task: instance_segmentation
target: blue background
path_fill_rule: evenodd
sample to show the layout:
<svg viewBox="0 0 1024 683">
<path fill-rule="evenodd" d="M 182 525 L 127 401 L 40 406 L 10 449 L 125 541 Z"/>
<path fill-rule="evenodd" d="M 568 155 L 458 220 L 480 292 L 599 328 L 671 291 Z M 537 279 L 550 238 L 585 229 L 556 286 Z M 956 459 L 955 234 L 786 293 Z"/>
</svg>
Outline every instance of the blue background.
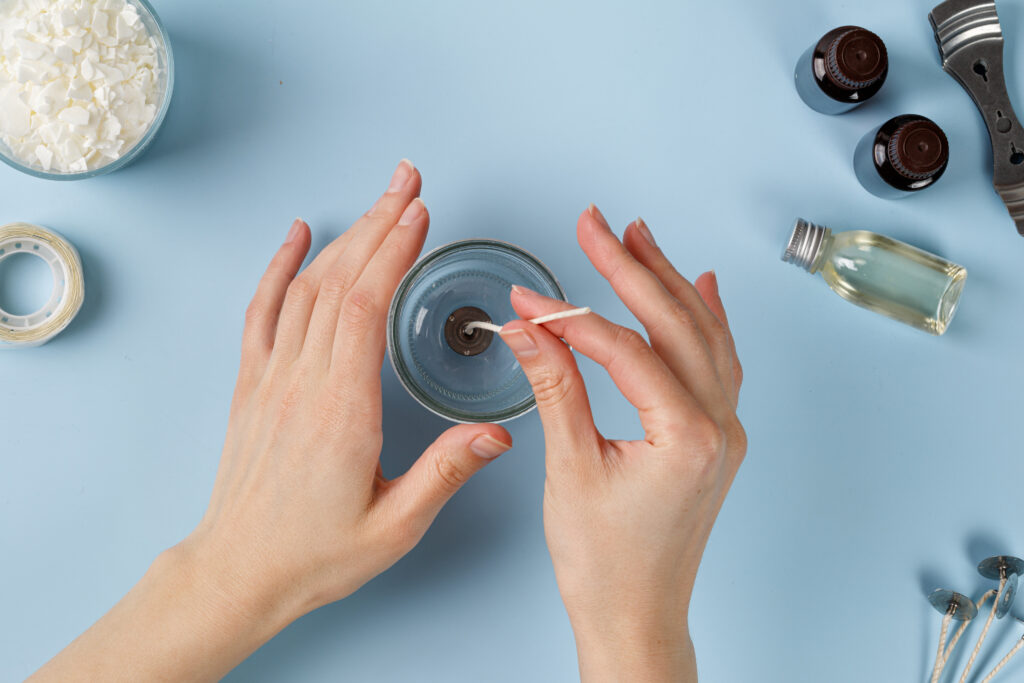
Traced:
<svg viewBox="0 0 1024 683">
<path fill-rule="evenodd" d="M 317 248 L 341 232 L 375 200 L 401 156 L 422 169 L 433 225 L 428 247 L 477 235 L 513 241 L 547 260 L 574 300 L 625 323 L 632 320 L 575 246 L 575 217 L 593 200 L 619 228 L 641 213 L 684 274 L 716 268 L 747 374 L 741 411 L 752 445 L 705 553 L 690 617 L 703 681 L 922 681 L 934 655 L 939 619 L 923 596 L 939 584 L 977 595 L 987 586 L 973 566 L 994 551 L 1024 553 L 1016 500 L 1020 492 L 1024 316 L 1023 243 L 991 188 L 989 139 L 968 96 L 941 70 L 927 17 L 932 2 L 539 2 L 306 2 L 163 0 L 156 4 L 173 38 L 179 83 L 164 131 L 142 161 L 111 176 L 69 185 L 39 181 L 0 167 L 0 224 L 20 220 L 58 228 L 81 249 L 89 289 L 82 314 L 63 336 L 42 349 L 0 353 L 0 680 L 26 676 L 107 610 L 141 576 L 156 554 L 185 536 L 201 518 L 214 478 L 236 369 L 243 311 L 267 262 L 297 214 L 311 222 Z M 517 447 L 473 480 L 444 512 L 417 550 L 357 594 L 298 621 L 240 667 L 233 681 L 567 681 L 577 676 L 572 634 L 559 599 L 541 529 L 542 434 L 535 414 L 511 424 Z M 866 227 L 927 248 L 966 266 L 970 275 L 959 316 L 945 337 L 936 339 L 856 308 L 833 295 L 823 282 L 778 260 L 796 215 L 840 229 Z M 807 110 L 794 91 L 791 71 L 800 54 L 824 32 L 840 24 L 864 24 L 887 40 L 893 65 L 880 98 L 841 118 Z M 953 148 L 949 172 L 934 190 L 900 202 L 877 200 L 856 183 L 850 157 L 860 135 L 895 114 L 926 114 L 945 128 Z M 386 368 L 386 471 L 401 472 L 446 425 L 413 403 Z M 606 377 L 584 361 L 599 423 L 611 436 L 634 437 L 638 425 Z M 1018 0 L 1000 0 L 1012 94 L 1024 112 L 1024 8 Z M 1024 630 L 1010 619 L 997 623 L 978 673 L 988 671 Z M 1024 678 L 1024 657 L 1003 678 Z"/>
</svg>

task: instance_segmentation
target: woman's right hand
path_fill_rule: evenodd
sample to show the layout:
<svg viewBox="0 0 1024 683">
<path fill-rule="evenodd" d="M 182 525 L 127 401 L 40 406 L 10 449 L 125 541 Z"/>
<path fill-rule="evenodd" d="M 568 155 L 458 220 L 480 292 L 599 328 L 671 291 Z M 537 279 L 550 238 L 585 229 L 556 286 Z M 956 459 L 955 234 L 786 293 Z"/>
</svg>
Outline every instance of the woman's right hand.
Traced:
<svg viewBox="0 0 1024 683">
<path fill-rule="evenodd" d="M 688 628 L 688 605 L 701 556 L 722 503 L 746 452 L 746 435 L 735 413 L 742 373 L 713 272 L 704 274 L 693 285 L 680 275 L 657 246 L 642 220 L 629 225 L 621 243 L 593 205 L 579 218 L 578 238 L 585 253 L 647 330 L 650 344 L 638 333 L 594 315 L 559 320 L 542 327 L 521 320 L 507 325 L 500 334 L 516 355 L 534 389 L 546 439 L 545 529 L 559 587 L 575 632 L 583 681 L 655 680 L 696 681 L 696 664 Z M 570 348 L 558 338 L 603 366 L 626 398 L 638 411 L 646 435 L 642 441 L 606 440 L 595 426 L 583 381 Z M 569 305 L 517 287 L 511 300 L 524 320 L 568 309 Z"/>
</svg>

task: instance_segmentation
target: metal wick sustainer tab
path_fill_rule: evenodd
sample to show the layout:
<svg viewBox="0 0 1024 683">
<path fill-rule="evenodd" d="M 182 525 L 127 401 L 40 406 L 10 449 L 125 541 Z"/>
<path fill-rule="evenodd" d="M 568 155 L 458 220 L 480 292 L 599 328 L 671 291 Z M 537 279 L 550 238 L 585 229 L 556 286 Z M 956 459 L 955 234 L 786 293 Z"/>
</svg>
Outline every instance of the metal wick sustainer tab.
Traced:
<svg viewBox="0 0 1024 683">
<path fill-rule="evenodd" d="M 938 44 L 944 70 L 953 76 L 970 95 L 979 109 L 988 128 L 993 148 L 995 189 L 1006 204 L 1020 234 L 1024 236 L 1024 131 L 1013 110 L 1005 84 L 1003 61 L 1003 34 L 994 2 L 985 0 L 948 0 L 933 9 L 929 17 Z"/>
</svg>

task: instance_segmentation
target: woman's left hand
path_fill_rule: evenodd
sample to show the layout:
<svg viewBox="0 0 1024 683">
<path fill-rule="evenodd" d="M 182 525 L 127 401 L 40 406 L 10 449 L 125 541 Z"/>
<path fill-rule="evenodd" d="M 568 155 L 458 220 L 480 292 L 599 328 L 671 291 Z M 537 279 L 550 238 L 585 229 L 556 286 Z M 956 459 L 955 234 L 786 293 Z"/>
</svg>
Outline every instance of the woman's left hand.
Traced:
<svg viewBox="0 0 1024 683">
<path fill-rule="evenodd" d="M 416 168 L 404 160 L 396 170 L 388 190 L 373 207 L 297 276 L 311 243 L 308 225 L 297 219 L 268 269 L 247 312 L 241 365 L 219 470 L 209 507 L 200 524 L 186 540 L 160 556 L 140 583 L 117 606 L 38 673 L 38 680 L 121 680 L 203 680 L 219 678 L 294 619 L 318 607 L 347 596 L 402 557 L 417 544 L 443 505 L 474 473 L 512 446 L 509 432 L 495 425 L 460 425 L 445 432 L 403 476 L 388 482 L 378 464 L 383 442 L 380 372 L 384 355 L 388 304 L 399 282 L 420 253 L 428 230 L 428 212 L 419 197 L 422 180 Z"/>
</svg>

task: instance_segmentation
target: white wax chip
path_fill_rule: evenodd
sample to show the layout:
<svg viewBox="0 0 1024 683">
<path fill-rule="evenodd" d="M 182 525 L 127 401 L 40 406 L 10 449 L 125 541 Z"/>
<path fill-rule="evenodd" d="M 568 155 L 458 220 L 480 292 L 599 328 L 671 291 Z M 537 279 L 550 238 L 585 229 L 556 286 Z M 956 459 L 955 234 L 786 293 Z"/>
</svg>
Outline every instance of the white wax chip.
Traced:
<svg viewBox="0 0 1024 683">
<path fill-rule="evenodd" d="M 34 151 L 34 152 L 44 171 L 49 171 L 51 167 L 53 159 L 53 152 L 43 145 L 38 145 Z"/>
<path fill-rule="evenodd" d="M 20 98 L 12 87 L 4 91 L 0 91 L 0 130 L 9 130 L 13 136 L 21 137 L 27 134 L 30 129 L 31 111 Z"/>
<path fill-rule="evenodd" d="M 18 38 L 14 43 L 24 59 L 38 59 L 42 57 L 46 51 L 44 47 L 40 44 L 31 40 L 23 38 Z"/>
<path fill-rule="evenodd" d="M 38 75 L 38 71 L 32 66 L 32 62 L 27 59 L 23 59 L 16 62 L 14 70 L 14 77 L 17 82 L 23 84 L 31 82 Z"/>
<path fill-rule="evenodd" d="M 69 99 L 82 100 L 91 100 L 93 96 L 93 91 L 87 82 L 77 77 L 68 84 L 67 96 Z"/>
<path fill-rule="evenodd" d="M 109 31 L 109 16 L 101 10 L 97 8 L 93 14 L 91 28 L 94 34 L 98 37 L 105 37 Z"/>
<path fill-rule="evenodd" d="M 108 83 L 119 83 L 126 79 L 123 72 L 116 67 L 106 65 L 101 63 L 95 65 L 98 71 L 102 73 L 104 80 Z"/>
<path fill-rule="evenodd" d="M 115 34 L 118 41 L 122 41 L 134 35 L 134 32 L 132 28 L 126 21 L 123 14 L 117 17 L 115 24 Z"/>
<path fill-rule="evenodd" d="M 120 14 L 120 18 L 130 27 L 134 28 L 138 28 L 141 23 L 141 19 L 136 8 L 133 5 L 126 5 Z"/>
<path fill-rule="evenodd" d="M 77 106 L 73 106 L 62 111 L 58 116 L 60 120 L 72 125 L 81 126 L 89 125 L 90 115 L 86 109 Z"/>
</svg>

